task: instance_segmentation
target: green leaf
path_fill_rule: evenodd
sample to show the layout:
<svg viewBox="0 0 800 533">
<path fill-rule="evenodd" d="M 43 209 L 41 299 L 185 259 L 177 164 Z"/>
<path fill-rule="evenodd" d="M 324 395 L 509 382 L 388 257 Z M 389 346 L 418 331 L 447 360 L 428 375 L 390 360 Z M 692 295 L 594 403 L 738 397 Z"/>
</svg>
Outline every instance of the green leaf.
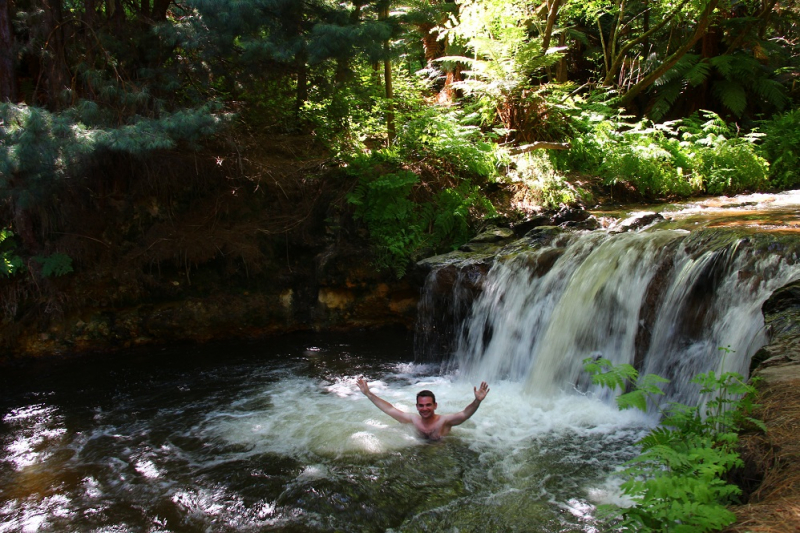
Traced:
<svg viewBox="0 0 800 533">
<path fill-rule="evenodd" d="M 631 408 L 636 408 L 643 412 L 647 412 L 647 396 L 644 390 L 637 389 L 631 392 L 623 394 L 617 397 L 616 401 L 619 408 L 623 410 Z"/>
<path fill-rule="evenodd" d="M 741 116 L 747 105 L 747 96 L 746 91 L 742 84 L 735 81 L 719 80 L 712 86 L 712 93 L 733 113 L 737 116 Z"/>
<path fill-rule="evenodd" d="M 32 258 L 42 265 L 41 275 L 44 277 L 57 276 L 61 276 L 73 272 L 72 264 L 72 260 L 68 255 L 61 253 L 55 253 L 49 256 L 36 256 Z"/>
</svg>

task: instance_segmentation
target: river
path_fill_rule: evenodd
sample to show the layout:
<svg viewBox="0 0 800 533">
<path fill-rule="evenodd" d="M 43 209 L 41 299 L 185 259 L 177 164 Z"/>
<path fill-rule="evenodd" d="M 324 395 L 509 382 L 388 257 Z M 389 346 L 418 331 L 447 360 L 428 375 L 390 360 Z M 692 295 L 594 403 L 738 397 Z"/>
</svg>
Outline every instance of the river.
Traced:
<svg viewBox="0 0 800 533">
<path fill-rule="evenodd" d="M 516 255 L 525 259 L 500 262 L 487 274 L 482 295 L 473 302 L 454 339 L 452 357 L 424 364 L 414 356 L 414 341 L 408 333 L 387 332 L 340 335 L 302 334 L 261 341 L 154 349 L 26 363 L 6 369 L 0 381 L 0 532 L 377 532 L 382 531 L 597 532 L 596 505 L 622 503 L 614 471 L 636 453 L 634 442 L 658 421 L 653 415 L 618 410 L 603 392 L 581 385 L 580 359 L 598 353 L 669 374 L 689 359 L 701 362 L 683 370 L 708 368 L 709 353 L 731 338 L 744 343 L 731 365 L 741 369 L 766 336 L 758 310 L 773 289 L 800 277 L 796 257 L 769 259 L 764 243 L 741 240 L 695 254 L 686 226 L 755 228 L 760 233 L 797 231 L 797 206 L 782 195 L 778 215 L 760 199 L 730 199 L 734 207 L 696 204 L 681 206 L 654 233 L 586 234 L 559 241 L 559 257 L 545 275 L 531 274 L 544 248 Z M 412 411 L 417 390 L 434 390 L 441 413 L 461 410 L 473 399 L 473 386 L 485 378 L 492 389 L 476 414 L 440 443 L 428 443 L 375 408 L 357 389 L 355 380 L 366 376 L 375 392 L 402 409 Z M 684 320 L 691 336 L 681 337 L 669 312 L 686 318 L 686 294 L 714 294 L 703 308 L 710 321 Z M 662 322 L 651 316 L 645 343 L 640 332 L 651 279 L 660 279 L 657 303 Z M 666 249 L 674 252 L 666 262 L 661 255 Z M 663 268 L 640 268 L 648 262 Z M 716 208 L 722 216 L 707 217 Z"/>
<path fill-rule="evenodd" d="M 532 401 L 525 397 L 519 382 L 496 381 L 477 414 L 440 443 L 427 443 L 379 411 L 356 389 L 355 378 L 364 375 L 375 391 L 401 408 L 411 410 L 419 388 L 435 390 L 440 413 L 460 410 L 472 400 L 472 384 L 439 372 L 436 366 L 414 364 L 408 335 L 385 333 L 341 336 L 303 335 L 268 342 L 130 352 L 110 358 L 88 357 L 70 361 L 42 363 L 15 374 L 3 384 L 0 477 L 0 532 L 88 531 L 107 532 L 256 531 L 476 531 L 593 531 L 592 505 L 618 497 L 609 473 L 634 453 L 631 445 L 651 421 L 640 414 L 619 411 L 588 396 L 567 395 Z"/>
</svg>

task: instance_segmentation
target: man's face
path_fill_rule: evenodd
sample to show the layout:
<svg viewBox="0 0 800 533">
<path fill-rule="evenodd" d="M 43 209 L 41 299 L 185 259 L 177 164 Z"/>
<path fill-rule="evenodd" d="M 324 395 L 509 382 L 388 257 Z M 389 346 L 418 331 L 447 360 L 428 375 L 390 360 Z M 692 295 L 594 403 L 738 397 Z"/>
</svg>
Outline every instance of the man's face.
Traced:
<svg viewBox="0 0 800 533">
<path fill-rule="evenodd" d="M 437 408 L 437 404 L 433 402 L 433 400 L 431 397 L 423 396 L 418 397 L 416 406 L 419 414 L 423 419 L 428 418 L 434 415 L 435 409 Z"/>
</svg>

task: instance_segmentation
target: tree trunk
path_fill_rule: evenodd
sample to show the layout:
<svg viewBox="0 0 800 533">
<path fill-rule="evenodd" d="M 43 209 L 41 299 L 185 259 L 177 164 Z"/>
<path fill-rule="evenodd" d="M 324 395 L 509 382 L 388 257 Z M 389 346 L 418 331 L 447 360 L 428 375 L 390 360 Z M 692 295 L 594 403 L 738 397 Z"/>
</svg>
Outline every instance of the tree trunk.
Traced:
<svg viewBox="0 0 800 533">
<path fill-rule="evenodd" d="M 542 39 L 542 53 L 545 54 L 549 48 L 551 39 L 561 2 L 561 0 L 552 0 L 547 18 L 545 30 Z"/>
<path fill-rule="evenodd" d="M 82 18 L 84 25 L 88 28 L 94 29 L 94 26 L 96 18 L 96 0 L 84 0 L 84 13 L 82 14 Z"/>
<path fill-rule="evenodd" d="M 166 20 L 167 16 L 168 9 L 171 3 L 171 0 L 154 0 L 152 10 L 152 19 L 156 22 L 161 22 Z"/>
<path fill-rule="evenodd" d="M 436 60 L 444 56 L 459 55 L 458 52 L 452 55 L 448 49 L 450 46 L 448 42 L 440 39 L 433 29 L 445 24 L 447 17 L 445 16 L 439 20 L 415 24 L 422 36 L 421 38 L 426 66 L 430 69 L 440 68 L 434 64 Z M 444 84 L 440 87 L 437 82 L 435 87 L 438 92 L 436 102 L 446 105 L 452 103 L 456 96 L 456 92 L 451 85 L 462 80 L 461 65 L 457 64 L 451 68 L 446 65 L 441 65 L 444 71 Z M 427 0 L 431 5 L 444 3 L 439 0 Z"/>
<path fill-rule="evenodd" d="M 44 100 L 51 109 L 57 109 L 62 107 L 61 96 L 63 91 L 71 87 L 69 71 L 67 65 L 61 0 L 47 0 L 42 3 L 44 23 L 43 27 L 44 33 L 43 37 L 45 41 L 42 50 L 40 79 L 37 83 L 37 89 L 43 81 L 46 93 Z"/>
<path fill-rule="evenodd" d="M 696 42 L 704 36 L 707 31 L 714 10 L 720 0 L 710 0 L 706 6 L 698 22 L 694 33 L 691 38 L 687 41 L 669 57 L 656 69 L 636 84 L 616 102 L 622 107 L 626 107 L 632 103 L 635 98 L 667 72 L 670 69 L 693 47 Z"/>
<path fill-rule="evenodd" d="M 297 114 L 308 99 L 308 79 L 306 59 L 307 53 L 303 50 L 297 54 L 296 58 L 297 78 L 296 100 L 295 105 L 295 111 Z"/>
<path fill-rule="evenodd" d="M 650 36 L 664 27 L 679 13 L 689 0 L 683 0 L 672 12 L 665 17 L 655 26 L 648 29 L 637 38 L 630 41 L 623 46 L 619 52 L 609 57 L 611 64 L 608 68 L 602 85 L 611 86 L 617 73 L 624 63 L 626 53 L 632 48 L 638 44 L 648 42 Z M 699 36 L 692 41 L 693 44 Z M 713 0 L 715 5 L 718 0 Z M 649 16 L 647 20 L 649 25 Z"/>
<path fill-rule="evenodd" d="M 559 83 L 566 83 L 568 80 L 568 74 L 569 76 L 567 57 L 563 57 L 558 63 L 556 73 L 556 81 Z M 562 33 L 559 36 L 559 46 L 562 47 L 566 46 L 566 34 Z"/>
<path fill-rule="evenodd" d="M 16 102 L 18 98 L 18 91 L 14 55 L 15 48 L 14 41 L 14 36 L 11 25 L 11 11 L 10 0 L 0 0 L 0 102 L 8 101 L 12 102 Z"/>
<path fill-rule="evenodd" d="M 417 27 L 422 34 L 422 42 L 425 60 L 428 67 L 432 66 L 433 61 L 444 55 L 445 49 L 443 41 L 439 40 L 437 35 L 431 31 L 437 26 L 433 23 L 420 25 Z"/>
</svg>

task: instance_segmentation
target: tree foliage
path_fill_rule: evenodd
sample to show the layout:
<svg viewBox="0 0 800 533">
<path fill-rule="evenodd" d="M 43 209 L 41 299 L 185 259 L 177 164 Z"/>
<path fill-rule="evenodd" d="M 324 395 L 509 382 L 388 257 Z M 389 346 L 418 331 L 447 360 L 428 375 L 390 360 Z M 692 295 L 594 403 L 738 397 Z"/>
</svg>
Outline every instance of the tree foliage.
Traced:
<svg viewBox="0 0 800 533">
<path fill-rule="evenodd" d="M 107 164 L 109 153 L 144 159 L 165 151 L 197 150 L 230 125 L 241 135 L 272 132 L 312 134 L 343 163 L 386 149 L 398 161 L 396 170 L 411 171 L 431 193 L 482 186 L 504 167 L 540 191 L 536 200 L 549 207 L 577 200 L 581 192 L 570 189 L 563 176 L 576 171 L 600 175 L 606 183 L 631 185 L 644 197 L 730 192 L 794 185 L 792 134 L 770 139 L 770 132 L 789 131 L 792 114 L 768 115 L 794 103 L 796 7 L 780 1 L 734 3 L 724 0 L 670 2 L 617 0 L 535 2 L 531 0 L 348 0 L 191 0 L 179 3 L 168 0 L 22 0 L 0 3 L 0 177 L 4 223 L 31 257 L 42 252 L 47 240 L 47 217 L 62 190 L 76 190 L 75 179 Z M 501 154 L 521 143 L 556 142 L 571 149 L 548 155 L 552 164 L 509 159 Z M 240 150 L 229 129 L 221 142 Z M 748 134 L 758 120 L 765 139 Z M 400 187 L 406 181 L 393 170 Z"/>
</svg>

